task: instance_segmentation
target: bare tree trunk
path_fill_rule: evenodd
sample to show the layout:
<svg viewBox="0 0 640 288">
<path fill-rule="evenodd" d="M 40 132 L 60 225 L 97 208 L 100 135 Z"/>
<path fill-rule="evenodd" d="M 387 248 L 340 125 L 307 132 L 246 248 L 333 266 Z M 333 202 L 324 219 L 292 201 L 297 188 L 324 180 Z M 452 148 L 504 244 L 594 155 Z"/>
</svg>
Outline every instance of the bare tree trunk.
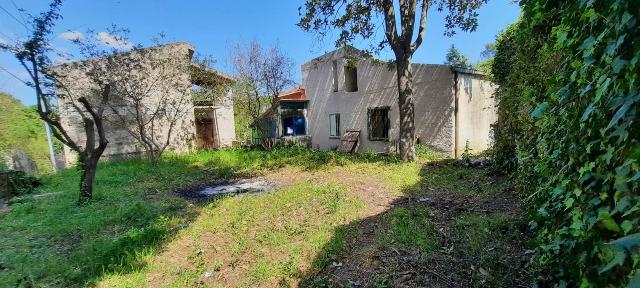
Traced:
<svg viewBox="0 0 640 288">
<path fill-rule="evenodd" d="M 414 106 L 414 103 L 412 69 L 411 65 L 412 59 L 411 54 L 405 52 L 401 52 L 396 55 L 397 76 L 399 95 L 399 116 L 400 120 L 399 143 L 399 150 L 400 156 L 403 161 L 416 161 L 415 142 Z"/>
<path fill-rule="evenodd" d="M 88 202 L 92 198 L 93 192 L 93 184 L 95 177 L 98 163 L 97 158 L 90 157 L 84 156 L 80 156 L 79 163 L 78 162 L 80 173 L 81 171 L 80 180 L 80 190 L 78 202 L 79 204 L 83 204 Z"/>
</svg>

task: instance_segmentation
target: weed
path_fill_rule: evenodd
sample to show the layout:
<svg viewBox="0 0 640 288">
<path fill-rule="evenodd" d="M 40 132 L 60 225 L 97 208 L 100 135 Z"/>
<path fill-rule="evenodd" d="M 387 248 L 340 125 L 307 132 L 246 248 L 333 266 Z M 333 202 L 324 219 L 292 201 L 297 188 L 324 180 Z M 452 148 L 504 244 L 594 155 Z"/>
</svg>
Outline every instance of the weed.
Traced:
<svg viewBox="0 0 640 288">
<path fill-rule="evenodd" d="M 385 217 L 388 227 L 385 231 L 386 234 L 383 240 L 387 246 L 395 246 L 400 249 L 405 250 L 409 250 L 416 249 L 421 256 L 425 256 L 437 248 L 437 242 L 431 237 L 436 234 L 429 218 L 428 208 L 417 207 L 402 207 L 391 210 Z"/>
<path fill-rule="evenodd" d="M 416 147 L 416 153 L 419 159 L 424 160 L 438 160 L 443 159 L 450 158 L 450 155 L 435 148 L 431 146 L 423 144 L 417 144 Z"/>
<path fill-rule="evenodd" d="M 519 234 L 518 225 L 519 221 L 505 214 L 498 214 L 480 215 L 471 213 L 467 213 L 457 218 L 453 227 L 454 231 L 451 235 L 457 238 L 453 239 L 465 253 L 471 257 L 471 261 L 479 269 L 481 268 L 488 272 L 470 276 L 477 277 L 477 281 L 487 282 L 492 286 L 512 286 L 507 282 L 512 276 L 512 272 L 519 264 L 513 257 L 509 249 L 517 238 Z"/>
</svg>

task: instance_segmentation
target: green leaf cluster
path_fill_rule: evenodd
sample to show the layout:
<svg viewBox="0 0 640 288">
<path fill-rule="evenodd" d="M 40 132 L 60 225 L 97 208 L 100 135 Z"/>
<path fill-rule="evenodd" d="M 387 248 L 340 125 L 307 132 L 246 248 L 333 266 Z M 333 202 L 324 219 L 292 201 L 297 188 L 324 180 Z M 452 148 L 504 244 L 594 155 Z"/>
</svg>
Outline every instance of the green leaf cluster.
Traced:
<svg viewBox="0 0 640 288">
<path fill-rule="evenodd" d="M 640 168 L 640 63 L 640 1 L 630 0 L 522 0 L 522 18 L 498 37 L 492 71 L 493 79 L 499 86 L 497 93 L 499 120 L 494 127 L 496 168 L 510 174 L 531 205 L 532 215 L 531 227 L 535 230 L 536 255 L 532 262 L 550 271 L 550 280 L 563 286 L 604 287 L 632 286 L 640 281 L 640 255 L 638 251 L 640 240 L 640 198 L 639 192 Z"/>
</svg>

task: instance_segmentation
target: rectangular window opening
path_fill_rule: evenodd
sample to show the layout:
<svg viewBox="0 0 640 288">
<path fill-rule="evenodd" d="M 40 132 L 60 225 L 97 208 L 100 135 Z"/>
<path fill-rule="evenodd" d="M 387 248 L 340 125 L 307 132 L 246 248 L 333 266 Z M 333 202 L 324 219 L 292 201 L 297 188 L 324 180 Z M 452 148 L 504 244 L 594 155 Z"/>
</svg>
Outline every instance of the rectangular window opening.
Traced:
<svg viewBox="0 0 640 288">
<path fill-rule="evenodd" d="M 348 92 L 354 92 L 358 91 L 357 74 L 357 68 L 353 66 L 346 66 L 344 67 L 345 73 L 344 71 L 345 77 L 345 90 Z"/>
<path fill-rule="evenodd" d="M 333 91 L 336 92 L 338 91 L 338 64 L 336 60 L 333 60 L 332 65 L 333 87 Z"/>
<path fill-rule="evenodd" d="M 280 118 L 282 122 L 282 136 L 295 136 L 306 135 L 306 126 L 304 112 L 299 109 L 286 109 L 281 112 Z"/>
<path fill-rule="evenodd" d="M 329 137 L 340 137 L 340 114 L 330 114 L 329 117 Z"/>
<path fill-rule="evenodd" d="M 390 121 L 389 117 L 389 113 L 390 107 L 378 107 L 374 108 L 368 108 L 368 134 L 369 140 L 374 141 L 384 141 L 389 140 Z"/>
</svg>

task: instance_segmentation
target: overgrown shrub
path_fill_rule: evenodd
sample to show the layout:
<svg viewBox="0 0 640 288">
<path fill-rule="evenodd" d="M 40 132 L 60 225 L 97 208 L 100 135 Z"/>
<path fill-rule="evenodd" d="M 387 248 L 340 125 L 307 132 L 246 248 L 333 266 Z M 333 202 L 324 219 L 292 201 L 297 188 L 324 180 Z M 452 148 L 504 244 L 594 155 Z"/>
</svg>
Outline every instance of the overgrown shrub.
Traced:
<svg viewBox="0 0 640 288">
<path fill-rule="evenodd" d="M 640 109 L 640 0 L 561 0 L 522 0 L 521 4 L 523 11 L 520 21 L 512 26 L 499 37 L 492 70 L 495 81 L 500 87 L 497 93 L 499 120 L 495 128 L 495 160 L 499 169 L 513 175 L 517 184 L 530 200 L 534 218 L 530 225 L 536 232 L 535 243 L 538 248 L 533 263 L 554 272 L 549 280 L 568 286 L 603 287 L 629 285 L 640 285 L 639 223 L 640 203 L 639 189 L 640 171 L 640 125 L 638 121 Z"/>
<path fill-rule="evenodd" d="M 3 189 L 8 189 L 9 194 L 12 196 L 17 196 L 32 193 L 33 189 L 41 185 L 40 180 L 36 177 L 28 175 L 21 171 L 14 171 L 8 170 L 6 171 L 0 171 L 0 185 L 4 185 Z"/>
</svg>

